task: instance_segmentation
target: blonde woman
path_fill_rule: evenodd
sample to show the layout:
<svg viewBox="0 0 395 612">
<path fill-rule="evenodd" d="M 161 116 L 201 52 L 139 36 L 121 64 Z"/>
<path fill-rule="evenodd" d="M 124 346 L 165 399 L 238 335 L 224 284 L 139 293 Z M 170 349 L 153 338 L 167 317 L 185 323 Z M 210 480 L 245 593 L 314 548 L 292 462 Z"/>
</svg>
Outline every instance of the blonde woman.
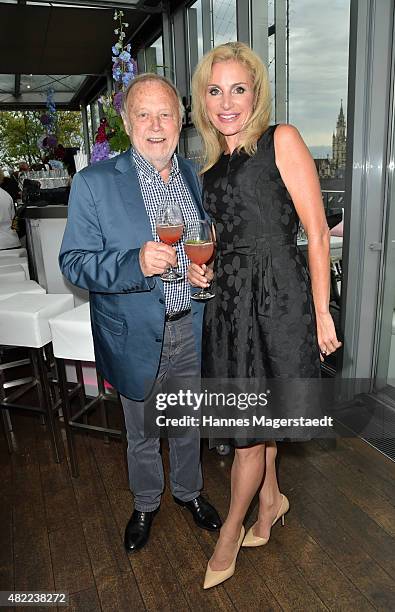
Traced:
<svg viewBox="0 0 395 612">
<path fill-rule="evenodd" d="M 268 126 L 271 109 L 267 71 L 259 57 L 246 44 L 235 42 L 216 47 L 202 58 L 193 77 L 193 113 L 195 125 L 200 133 L 205 147 L 205 164 L 203 170 L 204 207 L 216 223 L 217 251 L 215 263 L 215 297 L 206 304 L 203 338 L 203 376 L 223 378 L 303 378 L 320 377 L 320 360 L 340 346 L 329 309 L 329 234 L 322 203 L 320 187 L 313 160 L 298 131 L 291 125 Z M 259 546 L 268 543 L 271 528 L 289 509 L 288 499 L 279 490 L 276 473 L 276 443 L 255 439 L 232 439 L 235 450 L 231 476 L 231 500 L 228 514 L 206 572 L 204 588 L 215 586 L 233 575 L 239 546 Z M 213 273 L 208 268 L 191 264 L 188 274 L 192 286 L 206 287 Z M 243 522 L 251 500 L 260 488 L 258 520 L 244 537 Z M 308 253 L 311 282 L 304 258 L 297 248 L 296 240 L 299 218 L 309 237 Z"/>
</svg>

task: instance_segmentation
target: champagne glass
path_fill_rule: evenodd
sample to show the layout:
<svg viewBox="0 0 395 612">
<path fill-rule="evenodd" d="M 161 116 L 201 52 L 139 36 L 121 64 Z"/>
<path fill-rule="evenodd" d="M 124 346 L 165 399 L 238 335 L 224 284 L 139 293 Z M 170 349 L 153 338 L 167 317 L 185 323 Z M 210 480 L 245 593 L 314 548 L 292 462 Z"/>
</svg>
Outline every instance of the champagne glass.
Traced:
<svg viewBox="0 0 395 612">
<path fill-rule="evenodd" d="M 184 234 L 184 246 L 185 252 L 190 261 L 200 266 L 206 263 L 212 258 L 214 251 L 214 242 L 213 233 L 209 222 L 205 220 L 197 220 L 187 223 Z M 197 293 L 191 295 L 191 298 L 197 300 L 207 300 L 216 296 L 208 289 L 203 288 Z"/>
<path fill-rule="evenodd" d="M 177 243 L 182 236 L 184 229 L 184 223 L 181 210 L 177 203 L 166 197 L 164 201 L 158 207 L 156 218 L 156 231 L 161 241 L 171 246 Z M 160 277 L 164 282 L 172 282 L 181 280 L 184 278 L 182 274 L 178 272 L 171 266 L 167 271 L 163 273 Z"/>
</svg>

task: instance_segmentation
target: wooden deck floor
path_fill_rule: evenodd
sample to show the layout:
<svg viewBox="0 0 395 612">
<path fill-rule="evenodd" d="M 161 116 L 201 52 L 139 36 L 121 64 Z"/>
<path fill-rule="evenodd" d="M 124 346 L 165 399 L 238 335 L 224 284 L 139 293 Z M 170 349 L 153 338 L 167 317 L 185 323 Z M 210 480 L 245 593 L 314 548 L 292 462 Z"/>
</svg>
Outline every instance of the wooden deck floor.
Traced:
<svg viewBox="0 0 395 612">
<path fill-rule="evenodd" d="M 395 464 L 361 441 L 349 438 L 332 445 L 314 442 L 280 445 L 279 471 L 282 489 L 290 499 L 291 508 L 284 527 L 274 526 L 270 543 L 266 547 L 240 550 L 235 576 L 223 585 L 206 592 L 202 588 L 203 575 L 217 536 L 196 528 L 188 512 L 175 505 L 167 488 L 160 511 L 155 520 L 149 545 L 138 554 L 128 557 L 122 546 L 123 531 L 132 509 L 120 441 L 113 440 L 106 444 L 99 438 L 78 434 L 77 441 L 81 475 L 78 479 L 71 478 L 68 461 L 58 465 L 53 462 L 46 430 L 34 416 L 13 415 L 17 452 L 8 456 L 4 438 L 0 436 L 1 499 L 0 506 L 0 589 L 62 591 L 70 593 L 69 609 L 84 612 L 97 611 L 220 610 L 299 611 L 338 610 L 342 611 L 395 610 Z M 206 494 L 224 516 L 228 501 L 231 457 L 220 457 L 203 444 L 203 463 Z M 252 508 L 247 525 L 254 520 L 255 512 Z M 164 450 L 164 462 L 169 463 Z"/>
</svg>

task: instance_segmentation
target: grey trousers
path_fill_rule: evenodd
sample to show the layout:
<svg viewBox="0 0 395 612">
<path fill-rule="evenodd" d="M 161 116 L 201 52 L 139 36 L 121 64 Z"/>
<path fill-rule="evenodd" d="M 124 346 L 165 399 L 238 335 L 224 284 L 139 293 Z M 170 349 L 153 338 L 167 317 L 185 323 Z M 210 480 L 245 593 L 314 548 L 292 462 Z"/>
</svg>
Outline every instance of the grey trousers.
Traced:
<svg viewBox="0 0 395 612">
<path fill-rule="evenodd" d="M 144 402 L 129 399 L 120 395 L 124 412 L 128 444 L 128 467 L 130 488 L 134 496 L 134 508 L 139 511 L 154 511 L 159 505 L 164 486 L 163 464 L 160 452 L 160 438 L 144 438 Z M 192 324 L 192 313 L 177 321 L 165 323 L 165 332 L 160 364 L 157 379 L 162 382 L 168 377 L 200 377 L 200 364 L 196 350 Z M 170 471 L 170 483 L 172 494 L 183 501 L 189 501 L 198 496 L 202 485 L 202 477 L 200 459 L 200 436 L 198 428 L 193 428 L 190 435 L 169 439 Z"/>
</svg>

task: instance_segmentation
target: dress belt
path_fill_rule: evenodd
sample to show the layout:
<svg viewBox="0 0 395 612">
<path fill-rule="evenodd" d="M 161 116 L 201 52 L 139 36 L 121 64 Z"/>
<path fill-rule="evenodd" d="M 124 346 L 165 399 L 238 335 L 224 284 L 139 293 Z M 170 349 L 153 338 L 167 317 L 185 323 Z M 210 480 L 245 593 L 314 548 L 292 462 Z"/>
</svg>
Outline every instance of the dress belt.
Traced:
<svg viewBox="0 0 395 612">
<path fill-rule="evenodd" d="M 191 309 L 187 309 L 182 311 L 176 312 L 170 312 L 165 315 L 165 321 L 168 322 L 173 322 L 179 320 L 188 315 L 191 311 Z"/>
<path fill-rule="evenodd" d="M 277 235 L 272 234 L 267 236 L 263 236 L 256 238 L 242 239 L 236 240 L 232 243 L 220 242 L 217 243 L 217 252 L 221 254 L 237 253 L 251 255 L 259 253 L 261 254 L 265 254 L 278 247 L 285 246 L 297 246 L 296 239 L 286 237 L 283 234 Z"/>
</svg>

